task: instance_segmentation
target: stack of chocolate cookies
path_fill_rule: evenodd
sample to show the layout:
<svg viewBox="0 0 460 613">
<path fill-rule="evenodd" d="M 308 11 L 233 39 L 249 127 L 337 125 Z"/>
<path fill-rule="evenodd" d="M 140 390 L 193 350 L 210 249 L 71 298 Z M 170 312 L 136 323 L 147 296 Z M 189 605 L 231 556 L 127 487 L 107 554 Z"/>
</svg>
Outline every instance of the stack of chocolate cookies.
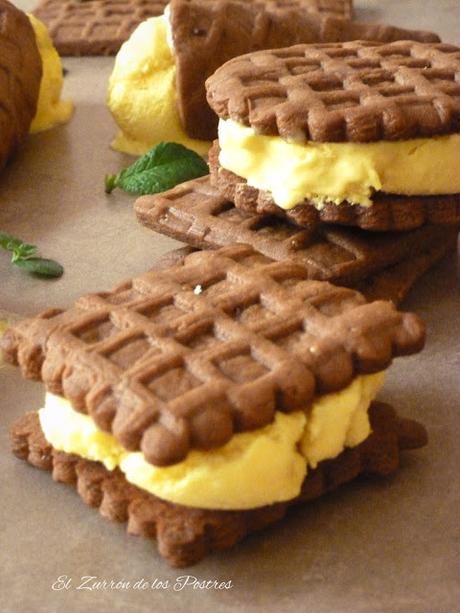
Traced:
<svg viewBox="0 0 460 613">
<path fill-rule="evenodd" d="M 199 248 L 216 248 L 240 241 L 274 260 L 288 259 L 306 267 L 309 277 L 360 288 L 371 297 L 388 298 L 399 304 L 418 277 L 456 246 L 460 216 L 460 185 L 455 168 L 460 154 L 458 127 L 460 108 L 459 94 L 460 50 L 450 45 L 404 41 L 388 44 L 361 42 L 296 46 L 289 48 L 248 54 L 225 63 L 207 82 L 208 103 L 219 117 L 219 141 L 215 141 L 209 157 L 210 176 L 183 184 L 161 195 L 141 197 L 134 206 L 142 224 Z"/>
</svg>

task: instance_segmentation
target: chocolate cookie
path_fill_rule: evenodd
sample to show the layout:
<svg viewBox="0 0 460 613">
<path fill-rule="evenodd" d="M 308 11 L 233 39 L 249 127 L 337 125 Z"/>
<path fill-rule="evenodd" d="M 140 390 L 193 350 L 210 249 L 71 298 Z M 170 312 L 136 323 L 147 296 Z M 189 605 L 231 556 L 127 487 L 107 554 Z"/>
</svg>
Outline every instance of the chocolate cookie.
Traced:
<svg viewBox="0 0 460 613">
<path fill-rule="evenodd" d="M 87 505 L 97 508 L 103 517 L 116 522 L 127 522 L 127 529 L 130 534 L 156 538 L 160 554 L 174 567 L 182 567 L 194 564 L 213 551 L 230 548 L 250 533 L 260 530 L 283 518 L 291 505 L 306 502 L 319 497 L 362 474 L 391 475 L 399 466 L 401 450 L 418 448 L 426 445 L 427 437 L 424 427 L 415 421 L 399 418 L 391 407 L 374 401 L 369 411 L 373 433 L 359 446 L 344 451 L 335 459 L 321 462 L 316 469 L 310 471 L 304 481 L 300 496 L 291 501 L 244 511 L 217 511 L 186 507 L 164 501 L 130 484 L 118 469 L 110 472 L 101 464 L 54 450 L 43 436 L 37 413 L 28 413 L 16 421 L 11 428 L 12 450 L 18 457 L 41 469 L 51 471 L 54 481 L 74 485 L 80 496 Z"/>
<path fill-rule="evenodd" d="M 460 70 L 460 49 L 452 45 L 404 41 L 389 43 L 357 41 L 332 44 L 302 45 L 269 51 L 260 51 L 233 59 L 217 70 L 207 81 L 207 95 L 210 106 L 220 118 L 233 120 L 255 129 L 259 134 L 279 136 L 288 141 L 298 142 L 301 134 L 305 140 L 316 142 L 347 142 L 364 143 L 386 140 L 390 141 L 457 133 L 460 119 L 460 103 L 458 77 Z"/>
<path fill-rule="evenodd" d="M 449 253 L 455 251 L 457 247 L 458 232 L 449 231 L 444 240 L 428 240 L 420 252 L 410 257 L 371 275 L 349 286 L 358 290 L 369 300 L 390 300 L 396 305 L 400 305 L 407 296 L 412 288 L 421 277 L 432 268 Z M 183 247 L 167 253 L 156 264 L 153 269 L 157 270 L 181 263 L 186 256 L 196 251 L 194 247 Z"/>
<path fill-rule="evenodd" d="M 178 108 L 181 122 L 190 137 L 212 141 L 217 135 L 217 117 L 206 102 L 205 80 L 223 64 L 232 58 L 261 49 L 273 49 L 300 43 L 320 43 L 367 39 L 389 42 L 396 40 L 417 40 L 429 42 L 439 41 L 439 37 L 434 33 L 400 29 L 384 24 L 359 23 L 332 16 L 329 12 L 323 13 L 310 12 L 304 9 L 311 3 L 300 0 L 242 2 L 229 0 L 216 0 L 212 2 L 199 0 L 173 0 L 169 6 L 172 37 L 177 69 L 176 83 Z"/>
<path fill-rule="evenodd" d="M 355 284 L 355 288 L 364 294 L 368 300 L 376 300 L 387 299 L 398 305 L 403 301 L 419 278 L 432 268 L 449 253 L 456 251 L 458 242 L 458 230 L 446 232 L 444 241 L 440 240 L 425 244 L 420 253 L 387 268 Z"/>
<path fill-rule="evenodd" d="M 374 193 L 371 206 L 362 206 L 345 202 L 338 205 L 331 203 L 325 203 L 320 210 L 307 200 L 290 209 L 286 210 L 276 205 L 270 192 L 257 189 L 248 185 L 246 180 L 221 166 L 219 162 L 219 141 L 215 141 L 209 153 L 209 165 L 212 184 L 228 199 L 235 203 L 236 207 L 244 211 L 261 215 L 272 215 L 280 217 L 306 228 L 312 228 L 323 223 L 351 226 L 374 232 L 404 232 L 416 229 L 426 224 L 449 226 L 457 226 L 460 222 L 460 194 L 432 196 L 401 196 L 379 192 Z M 374 240 L 369 236 L 369 241 Z"/>
<path fill-rule="evenodd" d="M 18 150 L 24 142 L 29 132 L 30 124 L 35 116 L 42 73 L 42 64 L 33 29 L 26 15 L 6 0 L 0 0 L 0 170 Z"/>
<path fill-rule="evenodd" d="M 424 345 L 424 325 L 416 315 L 399 312 L 388 302 L 367 303 L 359 292 L 308 279 L 306 268 L 287 260 L 275 262 L 244 245 L 234 245 L 214 251 L 199 251 L 188 256 L 177 266 L 144 274 L 119 286 L 114 291 L 84 296 L 69 311 L 52 311 L 19 323 L 6 331 L 0 342 L 8 361 L 20 365 L 24 376 L 42 380 L 50 392 L 66 397 L 76 410 L 89 414 L 100 429 L 111 432 L 125 449 L 142 451 L 147 461 L 158 466 L 174 464 L 184 459 L 190 449 L 210 449 L 222 446 L 237 432 L 252 430 L 271 423 L 276 409 L 287 412 L 308 408 L 316 395 L 343 389 L 358 375 L 384 370 L 396 356 L 414 353 Z"/>
<path fill-rule="evenodd" d="M 211 185 L 208 176 L 179 185 L 171 190 L 156 195 L 140 197 L 134 205 L 138 219 L 147 227 L 198 248 L 216 248 L 237 243 L 249 244 L 254 250 L 274 260 L 285 259 L 304 267 L 308 278 L 326 280 L 338 284 L 351 286 L 399 263 L 406 262 L 405 271 L 408 267 L 415 273 L 410 277 L 415 280 L 426 268 L 429 262 L 434 262 L 455 245 L 458 229 L 426 226 L 410 232 L 381 233 L 376 235 L 357 229 L 349 229 L 323 224 L 301 228 L 284 219 L 268 215 L 258 215 L 235 208 L 232 202 Z M 423 256 L 416 265 L 415 261 L 419 255 Z"/>
<path fill-rule="evenodd" d="M 115 55 L 121 46 L 129 37 L 136 27 L 147 18 L 162 15 L 169 0 L 42 0 L 33 12 L 35 16 L 45 23 L 55 46 L 59 54 L 64 56 Z"/>
</svg>

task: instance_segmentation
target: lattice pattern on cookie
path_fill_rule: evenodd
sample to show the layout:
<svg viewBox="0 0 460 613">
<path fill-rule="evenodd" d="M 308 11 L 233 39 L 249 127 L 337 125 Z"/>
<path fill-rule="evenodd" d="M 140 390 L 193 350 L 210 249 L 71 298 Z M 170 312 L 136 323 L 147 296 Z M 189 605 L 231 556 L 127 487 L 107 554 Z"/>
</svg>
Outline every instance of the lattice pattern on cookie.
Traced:
<svg viewBox="0 0 460 613">
<path fill-rule="evenodd" d="M 387 233 L 374 236 L 364 232 L 322 224 L 315 228 L 301 228 L 277 217 L 246 212 L 238 209 L 210 183 L 208 176 L 180 185 L 162 194 L 141 197 L 136 201 L 135 208 L 139 220 L 149 227 L 193 246 L 201 248 L 216 248 L 235 243 L 246 243 L 262 254 L 275 260 L 287 259 L 305 268 L 309 278 L 339 282 L 347 285 L 409 257 L 414 257 L 425 245 L 445 239 L 445 229 L 437 227 L 425 227 L 411 233 Z"/>
<path fill-rule="evenodd" d="M 113 521 L 127 522 L 128 533 L 157 539 L 159 552 L 172 566 L 181 567 L 195 563 L 212 551 L 230 548 L 251 532 L 261 529 L 282 518 L 291 504 L 310 501 L 353 479 L 360 474 L 388 475 L 398 470 L 401 450 L 423 447 L 428 442 L 425 428 L 416 421 L 399 418 L 390 405 L 374 402 L 368 410 L 373 433 L 359 446 L 344 451 L 335 459 L 321 462 L 316 469 L 308 472 L 299 497 L 286 503 L 279 503 L 246 511 L 218 511 L 180 506 L 160 499 L 130 484 L 119 470 L 109 471 L 101 464 L 54 450 L 47 442 L 42 434 L 37 413 L 28 413 L 17 420 L 11 427 L 12 448 L 16 456 L 43 470 L 50 470 L 55 481 L 74 485 L 83 501 L 90 506 L 99 508 L 101 515 Z"/>
<path fill-rule="evenodd" d="M 218 70 L 207 82 L 209 104 L 219 116 L 225 119 L 230 118 L 253 127 L 262 134 L 279 135 L 287 140 L 338 141 L 366 142 L 380 140 L 393 140 L 444 134 L 458 131 L 460 123 L 460 49 L 451 45 L 402 41 L 386 44 L 371 42 L 355 42 L 315 45 L 300 45 L 280 50 L 256 52 L 230 61 Z"/>
<path fill-rule="evenodd" d="M 0 154 L 0 171 L 11 156 L 15 154 L 27 137 L 31 122 L 35 114 L 42 72 L 41 60 L 36 44 L 34 32 L 26 15 L 7 1 L 0 0 Z"/>
<path fill-rule="evenodd" d="M 162 15 L 169 0 L 43 0 L 33 13 L 46 24 L 58 52 L 62 55 L 108 55 L 115 54 L 123 42 L 127 40 L 136 27 L 143 21 L 150 17 Z"/>
<path fill-rule="evenodd" d="M 122 43 L 126 41 L 137 26 L 143 21 L 150 17 L 162 15 L 170 0 L 42 0 L 33 13 L 46 24 L 58 52 L 62 55 L 115 55 Z M 299 8 L 305 7 L 305 10 L 332 16 L 351 18 L 351 0 L 258 0 L 262 4 L 270 4 L 272 9 Z"/>
<path fill-rule="evenodd" d="M 213 74 L 215 70 L 234 57 L 264 49 L 279 49 L 289 45 L 304 43 L 322 43 L 352 40 L 372 40 L 386 42 L 397 40 L 417 40 L 425 42 L 439 42 L 439 37 L 433 33 L 401 29 L 384 24 L 367 24 L 305 10 L 308 4 L 302 1 L 282 3 L 270 0 L 259 2 L 239 2 L 224 0 L 205 2 L 198 0 L 172 0 L 170 7 L 170 20 L 176 60 L 176 82 L 178 109 L 182 125 L 191 137 L 209 140 L 215 139 L 217 132 L 217 118 L 206 102 L 205 80 Z"/>
<path fill-rule="evenodd" d="M 351 288 L 356 289 L 364 295 L 368 301 L 383 300 L 390 300 L 397 306 L 404 300 L 418 280 L 433 267 L 444 257 L 451 252 L 456 252 L 458 239 L 458 228 L 449 228 L 435 235 L 428 234 L 420 237 L 421 247 L 420 251 L 414 250 L 409 256 L 395 264 L 391 265 L 360 280 L 349 284 Z M 187 255 L 194 252 L 196 248 L 190 246 L 177 249 L 167 253 L 155 264 L 155 270 L 167 268 L 171 266 L 180 264 Z"/>
<path fill-rule="evenodd" d="M 275 410 L 290 411 L 308 407 L 315 394 L 340 389 L 347 385 L 358 373 L 374 372 L 388 366 L 393 356 L 410 353 L 422 348 L 425 328 L 416 315 L 400 313 L 388 302 L 367 303 L 358 292 L 307 279 L 306 269 L 288 261 L 275 262 L 243 245 L 235 245 L 215 251 L 196 252 L 185 258 L 181 265 L 142 275 L 112 291 L 81 297 L 72 309 L 57 315 L 53 312 L 14 326 L 2 339 L 7 359 L 19 362 L 25 375 L 41 377 L 50 391 L 65 395 L 78 410 L 89 413 L 101 428 L 112 432 L 126 449 L 141 449 L 148 461 L 162 466 L 183 460 L 190 448 L 210 449 L 225 444 L 235 432 L 259 428 L 271 422 Z"/>
</svg>

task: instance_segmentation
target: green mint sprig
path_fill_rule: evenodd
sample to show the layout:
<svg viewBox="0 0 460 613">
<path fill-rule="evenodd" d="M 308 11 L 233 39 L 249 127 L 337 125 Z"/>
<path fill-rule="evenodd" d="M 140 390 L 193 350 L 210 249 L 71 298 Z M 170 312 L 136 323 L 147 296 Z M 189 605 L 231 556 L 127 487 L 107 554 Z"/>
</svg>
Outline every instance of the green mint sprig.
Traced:
<svg viewBox="0 0 460 613">
<path fill-rule="evenodd" d="M 53 260 L 42 258 L 37 255 L 39 249 L 34 245 L 28 244 L 9 234 L 0 231 L 0 247 L 12 254 L 11 259 L 11 263 L 20 268 L 32 274 L 44 277 L 52 277 L 54 278 L 62 276 L 64 269 L 59 263 Z"/>
<path fill-rule="evenodd" d="M 180 183 L 208 174 L 209 170 L 207 165 L 203 158 L 193 151 L 180 144 L 167 142 L 161 142 L 145 154 L 130 166 L 115 175 L 105 175 L 105 191 L 109 194 L 116 188 L 120 188 L 127 192 L 141 195 L 159 193 L 172 188 Z"/>
</svg>

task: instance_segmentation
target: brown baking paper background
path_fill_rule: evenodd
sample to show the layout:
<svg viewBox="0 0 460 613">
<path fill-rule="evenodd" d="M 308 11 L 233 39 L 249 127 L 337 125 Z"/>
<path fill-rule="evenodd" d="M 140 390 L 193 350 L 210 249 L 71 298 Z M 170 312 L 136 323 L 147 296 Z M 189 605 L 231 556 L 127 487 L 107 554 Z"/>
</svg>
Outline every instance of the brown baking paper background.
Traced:
<svg viewBox="0 0 460 613">
<path fill-rule="evenodd" d="M 107 521 L 83 503 L 72 488 L 54 483 L 50 476 L 14 458 L 9 451 L 7 426 L 23 412 L 39 408 L 44 395 L 40 384 L 23 381 L 15 368 L 0 367 L 0 477 L 1 483 L 0 564 L 1 610 L 14 613 L 112 611 L 140 612 L 309 611 L 313 613 L 350 612 L 447 612 L 457 611 L 460 600 L 460 538 L 459 515 L 460 417 L 460 325 L 458 255 L 453 254 L 421 281 L 403 306 L 425 317 L 428 327 L 427 347 L 421 355 L 395 361 L 380 397 L 394 405 L 400 413 L 423 421 L 429 430 L 429 447 L 406 455 L 400 473 L 388 480 L 361 480 L 289 514 L 287 519 L 227 552 L 213 555 L 196 566 L 181 570 L 169 569 L 150 541 L 128 536 L 124 527 Z M 117 171 L 131 159 L 108 148 L 116 129 L 105 106 L 105 92 L 113 58 L 66 59 L 65 95 L 72 98 L 77 108 L 69 125 L 31 137 L 23 152 L 0 177 L 0 228 L 39 246 L 42 255 L 57 259 L 65 266 L 65 275 L 59 281 L 38 281 L 9 265 L 7 254 L 0 253 L 0 311 L 27 316 L 51 306 L 67 307 L 80 293 L 109 288 L 125 278 L 142 272 L 178 243 L 139 226 L 132 211 L 133 197 L 118 191 L 107 197 L 103 188 L 104 174 Z M 447 41 L 459 44 L 460 4 L 454 0 L 364 2 L 356 1 L 356 18 L 385 21 L 399 26 L 435 30 Z M 19 6 L 32 9 L 34 3 L 22 1 Z"/>
</svg>

